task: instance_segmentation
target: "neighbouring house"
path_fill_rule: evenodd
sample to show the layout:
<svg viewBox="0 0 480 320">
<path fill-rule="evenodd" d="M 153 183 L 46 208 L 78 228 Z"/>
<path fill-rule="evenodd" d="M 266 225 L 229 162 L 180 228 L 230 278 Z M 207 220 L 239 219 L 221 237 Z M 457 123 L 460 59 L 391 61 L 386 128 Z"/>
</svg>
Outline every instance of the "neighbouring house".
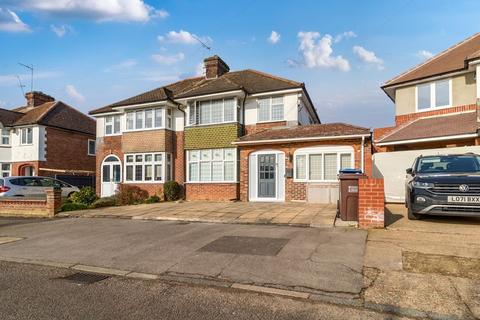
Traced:
<svg viewBox="0 0 480 320">
<path fill-rule="evenodd" d="M 22 175 L 60 176 L 95 176 L 95 120 L 62 102 L 56 100 L 52 97 L 41 92 L 36 91 L 25 94 L 28 105 L 11 110 L 0 109 L 1 142 L 0 151 L 1 175 L 4 177 Z"/>
<path fill-rule="evenodd" d="M 218 55 L 204 59 L 205 75 L 176 82 L 89 112 L 97 119 L 97 174 L 100 178 L 97 183 L 97 191 L 101 197 L 113 195 L 119 183 L 138 186 L 152 194 L 162 194 L 164 181 L 175 180 L 184 186 L 186 200 L 215 200 L 276 201 L 301 200 L 335 202 L 338 195 L 337 173 L 342 168 L 364 168 L 367 173 L 371 173 L 371 145 L 369 129 L 343 124 L 320 124 L 320 119 L 303 83 L 289 80 L 254 70 L 231 71 L 226 63 Z"/>
<path fill-rule="evenodd" d="M 386 198 L 390 201 L 404 201 L 404 187 L 405 169 L 409 167 L 417 156 L 421 154 L 455 153 L 471 151 L 480 153 L 480 83 L 477 79 L 480 75 L 480 33 L 478 33 L 387 82 L 381 88 L 395 104 L 395 126 L 384 128 L 374 129 L 374 150 L 378 152 L 374 156 L 375 175 L 385 177 Z"/>
</svg>

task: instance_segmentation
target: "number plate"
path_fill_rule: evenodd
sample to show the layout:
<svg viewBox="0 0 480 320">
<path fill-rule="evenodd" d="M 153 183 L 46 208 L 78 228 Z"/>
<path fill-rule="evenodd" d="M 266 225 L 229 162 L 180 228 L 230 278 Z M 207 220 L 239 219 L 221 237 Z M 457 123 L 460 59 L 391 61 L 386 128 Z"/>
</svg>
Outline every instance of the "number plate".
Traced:
<svg viewBox="0 0 480 320">
<path fill-rule="evenodd" d="M 448 203 L 479 203 L 480 205 L 480 196 L 448 196 L 448 200 L 447 198 Z"/>
</svg>

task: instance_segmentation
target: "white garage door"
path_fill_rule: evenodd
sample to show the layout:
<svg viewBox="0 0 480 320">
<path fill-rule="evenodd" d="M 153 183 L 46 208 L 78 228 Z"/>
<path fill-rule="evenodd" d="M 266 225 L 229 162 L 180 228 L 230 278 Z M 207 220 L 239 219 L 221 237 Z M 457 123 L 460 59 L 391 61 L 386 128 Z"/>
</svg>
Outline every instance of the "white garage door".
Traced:
<svg viewBox="0 0 480 320">
<path fill-rule="evenodd" d="M 480 154 L 480 146 L 473 146 L 471 147 L 459 147 L 451 148 L 429 149 L 409 151 L 403 151 L 379 153 L 373 154 L 373 174 L 375 178 L 384 178 L 386 202 L 400 203 L 404 202 L 405 196 L 405 181 L 406 175 L 405 170 L 410 167 L 411 167 L 416 157 L 424 155 L 450 154 L 472 152 Z"/>
</svg>

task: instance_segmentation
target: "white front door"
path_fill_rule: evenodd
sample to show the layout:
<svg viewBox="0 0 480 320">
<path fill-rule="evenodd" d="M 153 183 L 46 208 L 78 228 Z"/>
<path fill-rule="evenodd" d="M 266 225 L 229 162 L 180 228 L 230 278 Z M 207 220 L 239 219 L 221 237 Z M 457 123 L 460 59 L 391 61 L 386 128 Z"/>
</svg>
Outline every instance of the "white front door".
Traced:
<svg viewBox="0 0 480 320">
<path fill-rule="evenodd" d="M 285 201 L 285 156 L 283 152 L 275 150 L 266 150 L 252 153 L 249 157 L 249 201 L 263 201 L 268 202 Z"/>
<path fill-rule="evenodd" d="M 118 187 L 118 185 L 121 181 L 121 162 L 117 157 L 113 156 L 108 156 L 103 162 L 101 171 L 101 197 L 108 197 L 114 195 Z"/>
</svg>

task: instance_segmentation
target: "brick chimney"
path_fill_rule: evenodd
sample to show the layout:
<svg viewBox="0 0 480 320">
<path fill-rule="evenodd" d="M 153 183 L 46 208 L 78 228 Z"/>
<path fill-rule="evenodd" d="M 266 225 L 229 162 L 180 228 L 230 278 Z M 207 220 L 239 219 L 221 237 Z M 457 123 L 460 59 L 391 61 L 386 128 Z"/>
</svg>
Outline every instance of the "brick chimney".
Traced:
<svg viewBox="0 0 480 320">
<path fill-rule="evenodd" d="M 204 64 L 206 72 L 206 78 L 209 79 L 217 78 L 226 73 L 231 69 L 229 67 L 219 56 L 215 55 L 207 58 L 204 60 Z"/>
<path fill-rule="evenodd" d="M 40 91 L 32 91 L 34 92 L 29 92 L 25 94 L 25 98 L 27 99 L 27 107 L 30 109 L 34 108 L 47 102 L 52 102 L 56 100 L 52 97 Z"/>
</svg>

